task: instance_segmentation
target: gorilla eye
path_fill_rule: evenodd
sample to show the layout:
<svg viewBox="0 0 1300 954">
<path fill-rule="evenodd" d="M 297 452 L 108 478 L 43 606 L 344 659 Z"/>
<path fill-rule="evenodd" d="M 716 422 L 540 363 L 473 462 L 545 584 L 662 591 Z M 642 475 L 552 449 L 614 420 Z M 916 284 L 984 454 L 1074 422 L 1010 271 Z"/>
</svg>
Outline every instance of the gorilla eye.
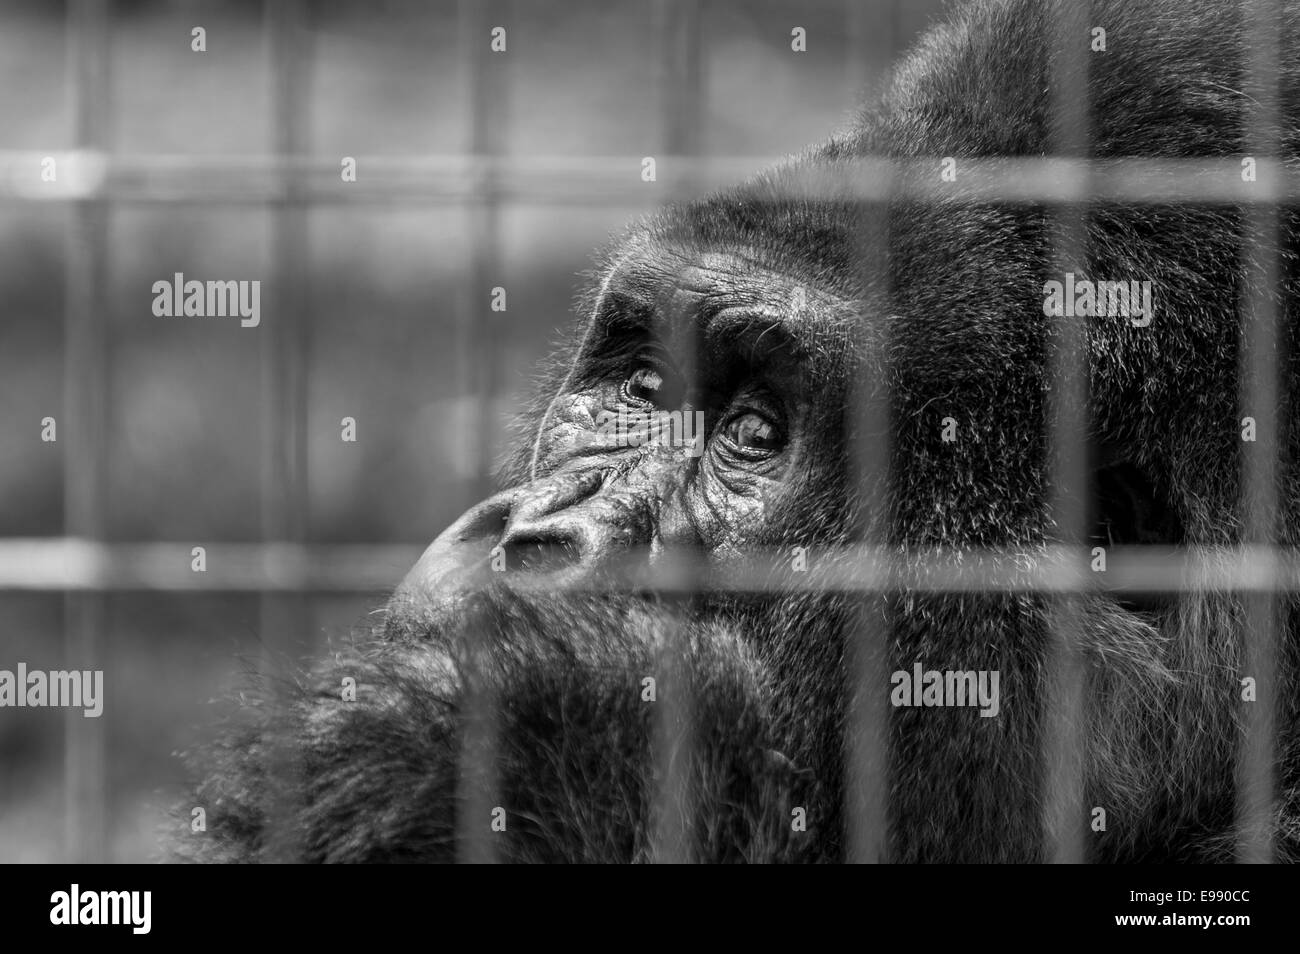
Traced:
<svg viewBox="0 0 1300 954">
<path fill-rule="evenodd" d="M 730 421 L 724 431 L 725 437 L 739 449 L 753 455 L 762 456 L 780 451 L 785 443 L 783 435 L 772 423 L 762 416 L 752 411 L 737 416 Z"/>
<path fill-rule="evenodd" d="M 642 359 L 636 368 L 623 383 L 621 390 L 624 399 L 633 404 L 652 405 L 663 408 L 677 406 L 680 399 L 680 387 L 675 386 L 667 371 L 646 359 Z"/>
</svg>

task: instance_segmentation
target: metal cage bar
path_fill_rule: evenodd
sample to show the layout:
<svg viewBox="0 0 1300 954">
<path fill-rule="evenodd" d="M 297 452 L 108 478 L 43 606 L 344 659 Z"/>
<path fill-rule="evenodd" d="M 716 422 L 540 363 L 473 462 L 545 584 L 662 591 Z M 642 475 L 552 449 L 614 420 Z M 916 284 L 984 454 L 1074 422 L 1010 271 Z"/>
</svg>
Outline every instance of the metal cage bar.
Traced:
<svg viewBox="0 0 1300 954">
<path fill-rule="evenodd" d="M 1078 596 L 1074 592 L 1048 597 L 1050 636 L 1045 664 L 1044 728 L 1041 739 L 1045 773 L 1044 823 L 1051 860 L 1060 863 L 1080 863 L 1085 859 L 1084 824 L 1084 668 L 1080 648 L 1082 634 Z M 1073 190 L 1079 199 L 1056 208 L 1054 267 L 1059 280 L 1067 271 L 1086 271 L 1088 262 L 1087 207 L 1090 149 L 1089 39 L 1090 5 L 1073 0 L 1057 0 L 1048 8 L 1052 16 L 1046 39 L 1052 51 L 1049 69 L 1053 155 L 1077 162 Z M 1051 524 L 1047 532 L 1066 546 L 1081 546 L 1087 535 L 1087 443 L 1089 395 L 1086 318 L 1067 318 L 1044 325 L 1050 358 L 1047 443 Z M 1083 589 L 1083 564 L 1073 567 Z"/>
<path fill-rule="evenodd" d="M 889 566 L 889 554 L 874 545 L 852 548 L 825 548 L 826 568 L 817 574 L 783 575 L 778 571 L 789 566 L 790 553 L 761 549 L 749 550 L 747 559 L 722 567 L 705 567 L 689 588 L 760 592 L 772 589 L 774 577 L 787 592 L 878 592 L 904 588 L 919 592 L 1064 593 L 1079 591 L 1125 594 L 1216 591 L 1300 593 L 1300 550 L 1286 547 L 1183 548 L 1148 545 L 1118 546 L 1108 549 L 1106 576 L 1082 588 L 1076 566 L 1091 556 L 1086 548 L 1050 546 L 1032 563 L 1019 551 L 918 550 L 909 566 Z M 189 542 L 110 543 L 76 538 L 11 538 L 0 540 L 0 592 L 80 591 L 85 592 L 235 592 L 376 593 L 391 589 L 394 581 L 415 562 L 424 548 L 406 544 L 217 543 L 208 552 L 220 556 L 201 577 L 189 571 Z M 611 586 L 649 587 L 671 592 L 682 588 L 678 574 L 653 568 L 609 572 Z M 550 580 L 545 585 L 550 592 L 565 589 Z M 513 585 L 527 589 L 529 583 L 522 578 Z"/>
<path fill-rule="evenodd" d="M 109 208 L 101 197 L 80 199 L 71 210 L 65 270 L 65 309 L 64 414 L 65 418 L 64 511 L 65 534 L 77 538 L 96 541 L 104 537 L 105 487 L 107 460 L 108 357 L 107 316 L 101 305 L 105 295 Z M 108 861 L 109 849 L 106 822 L 106 733 L 99 720 L 87 720 L 70 708 L 65 715 L 65 853 L 90 862 Z M 68 10 L 68 56 L 71 85 L 75 100 L 75 137 L 78 149 L 103 150 L 109 145 L 111 112 L 107 9 L 105 0 L 75 0 Z M 101 668 L 106 599 L 98 589 L 67 593 L 64 599 L 64 656 L 69 667 L 92 670 Z"/>
<path fill-rule="evenodd" d="M 0 203 L 61 202 L 100 198 L 118 205 L 263 205 L 282 197 L 290 182 L 299 201 L 315 206 L 480 205 L 490 183 L 499 205 L 627 206 L 644 202 L 645 185 L 633 174 L 642 157 L 623 155 L 591 156 L 485 154 L 481 153 L 367 157 L 365 176 L 339 190 L 337 157 L 305 155 L 163 155 L 111 154 L 95 148 L 54 155 L 76 160 L 54 188 L 33 188 L 29 173 L 46 152 L 0 149 Z M 864 156 L 843 163 L 838 175 L 819 169 L 804 186 L 810 198 L 823 186 L 829 198 L 842 198 L 845 183 L 864 201 L 892 198 L 939 199 L 950 202 L 1066 205 L 1080 200 L 1085 181 L 1091 201 L 1139 204 L 1195 203 L 1252 206 L 1300 200 L 1300 169 L 1260 156 L 1257 182 L 1242 182 L 1238 158 L 1108 159 L 1087 163 L 1058 156 L 962 159 L 962 191 L 955 192 L 931 175 L 933 159 L 907 160 L 881 156 Z M 783 158 L 775 155 L 682 156 L 670 152 L 659 156 L 659 184 L 665 193 L 702 192 L 729 186 Z"/>
<path fill-rule="evenodd" d="M 1256 418 L 1257 443 L 1242 445 L 1242 522 L 1244 542 L 1272 552 L 1280 531 L 1279 481 L 1285 422 L 1280 412 L 1281 325 L 1277 295 L 1280 289 L 1279 212 L 1276 203 L 1250 206 L 1244 217 L 1241 312 L 1244 317 L 1240 360 L 1241 415 Z M 1276 567 L 1270 561 L 1267 588 L 1244 596 L 1240 677 L 1256 679 L 1257 702 L 1245 704 L 1236 765 L 1238 861 L 1263 864 L 1272 861 L 1278 780 L 1276 776 L 1277 716 L 1282 678 L 1277 654 L 1282 609 L 1274 582 Z M 1240 9 L 1246 24 L 1244 62 L 1248 94 L 1255 104 L 1244 129 L 1245 147 L 1251 155 L 1279 158 L 1281 141 L 1280 68 L 1281 5 L 1275 0 L 1246 0 Z"/>
<path fill-rule="evenodd" d="M 875 554 L 875 563 L 885 585 L 879 592 L 863 591 L 857 603 L 853 628 L 846 642 L 845 795 L 843 807 L 846 816 L 847 860 L 856 863 L 879 863 L 888 859 L 889 724 L 889 680 L 891 636 L 888 596 L 895 587 L 895 568 L 886 525 L 891 508 L 891 374 L 888 364 L 891 315 L 888 201 L 895 191 L 895 168 L 891 166 L 877 185 L 879 196 L 865 201 L 858 240 L 861 253 L 860 276 L 867 293 L 856 345 L 856 371 L 852 397 L 856 410 L 850 451 L 860 507 L 858 531 Z M 869 54 L 884 55 L 884 62 L 892 63 L 899 44 L 900 4 L 892 1 L 876 31 L 866 29 L 859 4 L 846 0 L 845 14 L 855 44 L 850 58 L 867 61 Z"/>
<path fill-rule="evenodd" d="M 491 440 L 494 402 L 499 386 L 499 356 L 494 347 L 504 337 L 496 315 L 487 305 L 492 286 L 505 283 L 501 274 L 501 192 L 495 172 L 505 151 L 508 56 L 497 56 L 490 48 L 491 30 L 504 25 L 508 45 L 512 8 L 504 3 L 461 0 L 459 7 L 460 45 L 465 57 L 462 73 L 469 99 L 470 151 L 488 162 L 483 175 L 473 184 L 469 210 L 471 287 L 458 297 L 456 331 L 460 393 L 474 395 L 472 411 L 464 420 L 473 433 L 464 435 L 463 444 L 476 449 L 472 466 L 477 500 L 486 497 L 492 490 Z M 498 856 L 491 826 L 493 810 L 499 807 L 497 756 L 500 722 L 499 702 L 491 678 L 480 669 L 480 662 L 488 657 L 490 633 L 469 634 L 472 645 L 465 661 L 466 687 L 457 797 L 458 861 L 465 863 L 494 863 Z"/>
<path fill-rule="evenodd" d="M 677 587 L 656 594 L 667 610 L 655 672 L 646 674 L 656 679 L 658 687 L 650 722 L 650 757 L 654 777 L 652 822 L 647 849 L 649 861 L 668 864 L 690 862 L 693 858 L 692 846 L 699 796 L 695 766 L 698 714 L 689 690 L 693 682 L 689 623 L 700 571 L 689 552 L 666 547 L 661 564 L 664 575 L 677 582 Z M 700 152 L 701 91 L 704 68 L 700 38 L 702 13 L 700 0 L 658 0 L 651 9 L 658 64 L 663 152 L 689 161 Z M 661 157 L 656 166 L 656 184 L 665 203 L 688 197 L 695 187 L 688 172 L 661 186 L 657 174 L 668 163 Z M 698 382 L 701 364 L 698 338 L 681 349 L 678 369 L 686 382 Z"/>
<path fill-rule="evenodd" d="M 271 79 L 271 117 L 275 154 L 290 160 L 281 166 L 283 181 L 270 205 L 272 308 L 261 349 L 261 397 L 264 405 L 261 436 L 262 492 L 261 521 L 264 539 L 300 543 L 307 538 L 308 371 L 311 349 L 310 324 L 307 318 L 307 214 L 293 170 L 293 157 L 306 150 L 310 51 L 305 23 L 310 7 L 304 0 L 268 0 L 264 8 L 266 66 Z M 263 591 L 259 597 L 260 676 L 269 695 L 283 699 L 293 670 L 292 647 L 296 637 L 309 631 L 310 609 L 302 593 Z M 302 847 L 296 827 L 288 823 L 290 807 L 271 796 L 267 843 L 262 851 L 264 859 L 289 862 L 301 859 Z M 295 759 L 282 745 L 267 744 L 264 757 L 270 792 L 294 791 Z"/>
</svg>

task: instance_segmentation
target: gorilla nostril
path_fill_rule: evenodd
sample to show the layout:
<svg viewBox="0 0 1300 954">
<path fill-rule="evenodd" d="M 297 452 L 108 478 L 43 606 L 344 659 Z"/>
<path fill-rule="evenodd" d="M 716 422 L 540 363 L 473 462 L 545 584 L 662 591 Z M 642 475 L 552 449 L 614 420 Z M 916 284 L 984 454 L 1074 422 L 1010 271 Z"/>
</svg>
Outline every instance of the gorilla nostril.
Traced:
<svg viewBox="0 0 1300 954">
<path fill-rule="evenodd" d="M 580 559 L 579 549 L 572 540 L 561 537 L 530 536 L 513 539 L 504 545 L 508 570 L 535 573 L 555 572 L 576 565 Z"/>
</svg>

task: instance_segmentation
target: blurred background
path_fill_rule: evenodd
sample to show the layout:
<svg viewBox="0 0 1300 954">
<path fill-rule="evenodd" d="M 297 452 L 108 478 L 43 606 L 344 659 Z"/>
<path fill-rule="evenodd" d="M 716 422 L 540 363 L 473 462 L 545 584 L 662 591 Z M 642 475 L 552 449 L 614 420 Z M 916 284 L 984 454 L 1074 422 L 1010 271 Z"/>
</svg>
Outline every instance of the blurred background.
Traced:
<svg viewBox="0 0 1300 954">
<path fill-rule="evenodd" d="M 58 2 L 5 0 L 0 18 L 0 669 L 103 669 L 106 701 L 101 719 L 55 709 L 0 709 L 0 861 L 143 861 L 155 857 L 159 828 L 184 776 L 177 757 L 252 657 L 299 657 L 346 637 L 446 524 L 483 495 L 537 364 L 571 320 L 571 300 L 594 250 L 638 215 L 743 176 L 825 137 L 881 88 L 888 66 L 940 10 L 938 0 L 529 0 L 525 2 Z M 261 321 L 154 317 L 152 284 L 178 271 L 195 280 L 261 280 Z M 192 547 L 206 548 L 208 571 L 191 572 Z M 656 157 L 657 182 L 641 181 L 641 159 Z M 342 157 L 356 158 L 357 182 L 341 180 Z M 491 311 L 492 288 L 506 288 L 507 311 Z M 356 442 L 341 440 L 342 418 L 356 419 Z M 489 49 L 495 26 L 506 28 L 505 52 Z M 56 159 L 57 181 L 41 180 L 44 158 Z M 806 53 L 791 50 L 794 28 L 806 30 Z M 41 440 L 45 417 L 56 419 L 57 441 Z M 194 28 L 203 27 L 206 51 L 192 50 Z"/>
</svg>

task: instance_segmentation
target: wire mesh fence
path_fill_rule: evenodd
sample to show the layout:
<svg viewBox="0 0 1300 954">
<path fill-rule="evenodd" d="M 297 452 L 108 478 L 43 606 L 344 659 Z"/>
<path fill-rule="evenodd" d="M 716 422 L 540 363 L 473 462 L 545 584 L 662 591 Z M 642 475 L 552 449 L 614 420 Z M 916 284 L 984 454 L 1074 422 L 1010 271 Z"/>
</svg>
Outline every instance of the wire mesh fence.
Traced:
<svg viewBox="0 0 1300 954">
<path fill-rule="evenodd" d="M 388 543 L 327 544 L 309 540 L 304 502 L 311 469 L 306 431 L 312 328 L 305 257 L 309 209 L 331 206 L 452 205 L 468 209 L 469 284 L 480 290 L 494 285 L 508 209 L 522 205 L 619 206 L 644 200 L 639 156 L 508 155 L 501 133 L 514 78 L 491 56 L 485 37 L 507 6 L 465 0 L 458 13 L 471 121 L 466 152 L 370 157 L 364 180 L 341 190 L 337 157 L 310 154 L 308 129 L 313 3 L 303 1 L 266 3 L 263 33 L 271 96 L 271 152 L 235 156 L 130 154 L 111 148 L 111 5 L 105 0 L 76 0 L 68 5 L 69 90 L 75 97 L 75 145 L 53 155 L 63 172 L 55 188 L 34 187 L 30 170 L 48 154 L 29 150 L 0 151 L 0 203 L 70 203 L 66 240 L 64 536 L 0 538 L 0 591 L 65 593 L 64 653 L 86 669 L 104 662 L 104 594 L 122 591 L 259 593 L 262 633 L 302 630 L 307 593 L 380 591 L 395 583 L 393 568 L 414 564 L 420 548 Z M 110 209 L 133 204 L 251 206 L 270 210 L 277 318 L 262 340 L 261 542 L 212 545 L 212 565 L 201 577 L 188 571 L 190 543 L 109 541 L 104 530 L 108 332 L 98 305 L 107 295 Z M 883 539 L 835 553 L 825 573 L 781 578 L 780 587 L 854 591 L 863 596 L 861 624 L 849 656 L 857 686 L 884 684 L 885 596 L 899 591 L 1046 594 L 1053 608 L 1051 725 L 1044 744 L 1050 796 L 1044 822 L 1059 862 L 1085 859 L 1082 754 L 1084 672 L 1079 657 L 1078 594 L 1221 590 L 1245 593 L 1250 616 L 1244 669 L 1273 679 L 1278 670 L 1279 595 L 1300 590 L 1300 557 L 1276 545 L 1280 448 L 1245 456 L 1243 544 L 1216 549 L 1143 546 L 1109 548 L 1106 574 L 1089 574 L 1085 503 L 1088 388 L 1083 324 L 1064 321 L 1053 343 L 1051 427 L 1055 540 L 1037 552 L 917 550 L 903 566 Z M 1055 60 L 1051 77 L 1057 136 L 1049 157 L 965 160 L 960 190 L 935 180 L 933 162 L 867 157 L 790 185 L 810 197 L 853 191 L 864 203 L 905 198 L 1048 205 L 1056 217 L 1056 259 L 1063 274 L 1087 259 L 1086 210 L 1098 203 L 1228 203 L 1249 210 L 1244 270 L 1265 277 L 1243 296 L 1242 405 L 1253 409 L 1262 434 L 1274 434 L 1279 400 L 1278 205 L 1300 198 L 1300 174 L 1281 158 L 1279 149 L 1277 2 L 1249 0 L 1251 86 L 1264 103 L 1248 136 L 1259 180 L 1243 183 L 1236 159 L 1095 160 L 1090 157 L 1086 49 L 1073 40 L 1089 29 L 1086 6 L 1064 0 L 1051 6 L 1059 47 L 1077 54 Z M 702 42 L 697 1 L 659 0 L 652 16 L 665 139 L 657 198 L 669 202 L 735 182 L 764 164 L 761 156 L 705 155 L 700 144 L 708 50 Z M 852 712 L 848 776 L 849 859 L 870 862 L 884 857 L 888 763 L 883 692 L 858 692 Z M 66 720 L 66 837 L 86 861 L 110 856 L 105 812 L 105 740 L 75 712 Z M 466 293 L 457 299 L 454 351 L 458 393 L 474 397 L 467 429 L 481 435 L 496 427 L 493 403 L 503 386 L 496 350 L 510 323 Z M 1237 774 L 1240 860 L 1263 861 L 1272 857 L 1269 817 L 1276 799 L 1274 709 L 1251 707 Z M 687 606 L 697 590 L 766 591 L 789 554 L 757 550 L 725 568 L 670 563 L 630 570 L 621 585 L 658 590 Z M 470 693 L 466 751 L 479 763 L 464 772 L 466 818 L 487 816 L 493 796 L 494 699 Z M 662 767 L 653 858 L 680 860 L 691 798 L 680 751 L 659 750 Z M 869 5 L 845 0 L 842 13 L 852 42 L 894 59 L 901 45 L 898 2 Z M 888 434 L 887 395 L 860 398 L 863 434 Z M 890 237 L 884 230 L 862 236 L 863 269 L 882 275 Z M 463 831 L 463 861 L 493 860 L 492 842 L 472 825 Z M 688 699 L 662 706 L 663 732 L 690 731 Z M 858 462 L 864 487 L 885 486 L 880 444 Z M 492 448 L 479 440 L 472 467 L 485 497 L 491 485 Z M 263 662 L 272 668 L 287 650 L 269 639 Z M 274 857 L 293 858 L 298 847 L 288 842 L 271 847 Z"/>
</svg>

